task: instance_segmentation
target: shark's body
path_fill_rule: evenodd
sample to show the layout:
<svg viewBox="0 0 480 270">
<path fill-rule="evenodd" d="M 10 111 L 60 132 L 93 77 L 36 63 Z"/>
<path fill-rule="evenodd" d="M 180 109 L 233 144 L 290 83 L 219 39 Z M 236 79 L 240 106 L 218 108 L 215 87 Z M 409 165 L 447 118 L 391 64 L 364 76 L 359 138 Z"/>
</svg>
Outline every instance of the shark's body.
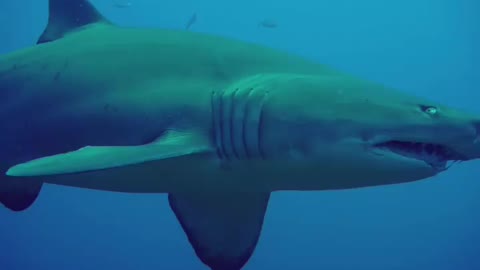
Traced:
<svg viewBox="0 0 480 270">
<path fill-rule="evenodd" d="M 211 36 L 164 30 L 148 30 L 120 28 L 106 24 L 97 24 L 57 41 L 12 55 L 5 62 L 3 81 L 5 87 L 1 117 L 7 128 L 4 145 L 13 147 L 2 153 L 9 162 L 3 170 L 23 161 L 71 151 L 87 146 L 109 146 L 141 145 L 153 142 L 168 130 L 194 132 L 214 143 L 215 132 L 221 132 L 222 156 L 207 154 L 175 158 L 151 164 L 158 173 L 142 173 L 142 179 L 131 180 L 147 168 L 137 166 L 108 171 L 108 178 L 100 172 L 70 175 L 66 177 L 46 177 L 45 182 L 73 186 L 114 191 L 153 193 L 196 190 L 202 187 L 251 191 L 295 190 L 315 190 L 369 186 L 374 179 L 365 174 L 369 182 L 352 179 L 352 175 L 359 172 L 346 171 L 342 177 L 335 168 L 330 176 L 324 169 L 320 174 L 308 172 L 301 168 L 297 171 L 281 163 L 282 159 L 271 151 L 284 152 L 289 150 L 272 144 L 276 142 L 259 133 L 260 121 L 268 121 L 268 111 L 255 115 L 251 112 L 275 103 L 264 101 L 265 95 L 288 95 L 292 98 L 303 99 L 288 91 L 282 94 L 278 86 L 268 90 L 268 81 L 290 81 L 316 75 L 320 84 L 336 83 L 342 87 L 358 88 L 364 83 L 303 59 L 253 45 Z M 232 115 L 233 108 L 241 125 L 246 118 L 252 125 L 231 130 L 228 125 L 236 125 Z M 253 93 L 250 97 L 233 96 L 234 91 L 239 87 L 246 94 Z M 327 101 L 331 93 L 316 91 L 319 97 Z M 247 166 L 249 170 L 231 170 L 236 166 Z M 215 118 L 227 118 L 221 127 Z M 255 138 L 243 139 L 243 130 Z M 243 101 L 250 102 L 248 110 L 241 106 Z M 286 134 L 291 127 L 287 126 L 278 134 Z M 199 181 L 191 181 L 200 173 L 204 174 Z M 375 91 L 384 91 L 381 86 L 373 85 Z M 246 148 L 254 148 L 247 158 Z M 344 93 L 332 93 L 340 98 Z M 319 182 L 319 175 L 326 180 Z M 30 106 L 18 106 L 19 102 Z M 217 180 L 214 184 L 204 182 Z M 278 114 L 289 114 L 280 110 Z M 231 101 L 233 105 L 224 104 Z"/>
<path fill-rule="evenodd" d="M 43 183 L 111 191 L 138 193 L 169 193 L 170 204 L 200 259 L 214 270 L 240 269 L 251 255 L 258 240 L 270 192 L 280 190 L 320 190 L 362 187 L 414 181 L 432 176 L 444 170 L 447 160 L 467 160 L 479 157 L 480 147 L 477 142 L 480 125 L 480 119 L 445 107 L 433 106 L 427 101 L 343 74 L 307 60 L 256 45 L 190 32 L 120 28 L 107 23 L 87 2 L 80 0 L 67 4 L 59 0 L 50 0 L 50 23 L 37 46 L 0 57 L 0 122 L 3 126 L 0 141 L 0 170 L 7 174 L 0 177 L 0 202 L 13 210 L 21 211 L 33 203 Z M 77 20 L 70 21 L 67 15 L 77 16 Z"/>
</svg>

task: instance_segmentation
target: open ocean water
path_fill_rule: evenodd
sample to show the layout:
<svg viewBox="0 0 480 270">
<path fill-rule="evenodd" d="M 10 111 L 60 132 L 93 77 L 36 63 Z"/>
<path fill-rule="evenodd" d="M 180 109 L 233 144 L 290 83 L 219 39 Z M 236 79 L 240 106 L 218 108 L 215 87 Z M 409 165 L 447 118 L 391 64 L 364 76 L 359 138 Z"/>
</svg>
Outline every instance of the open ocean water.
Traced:
<svg viewBox="0 0 480 270">
<path fill-rule="evenodd" d="M 129 5 L 119 5 L 111 0 L 91 0 L 103 15 L 119 25 L 183 29 L 192 14 L 197 15 L 189 31 L 211 33 L 257 43 L 295 53 L 352 74 L 456 107 L 480 113 L 480 2 L 476 0 L 296 0 L 245 0 L 241 1 L 197 0 L 131 0 Z M 430 270 L 480 270 L 480 160 L 456 165 L 446 172 L 427 180 L 404 184 L 338 191 L 308 192 L 277 192 L 272 195 L 259 243 L 252 257 L 244 269 L 249 270 Z M 115 269 L 128 270 L 151 269 L 186 270 L 208 269 L 196 257 L 173 213 L 168 206 L 166 195 L 123 194 L 45 185 L 36 203 L 25 212 L 15 213 L 0 207 L 0 270 L 60 270 Z M 5 54 L 34 44 L 46 25 L 47 17 L 47 0 L 0 0 L 0 53 Z M 258 23 L 265 20 L 275 21 L 276 28 L 259 27 Z"/>
</svg>

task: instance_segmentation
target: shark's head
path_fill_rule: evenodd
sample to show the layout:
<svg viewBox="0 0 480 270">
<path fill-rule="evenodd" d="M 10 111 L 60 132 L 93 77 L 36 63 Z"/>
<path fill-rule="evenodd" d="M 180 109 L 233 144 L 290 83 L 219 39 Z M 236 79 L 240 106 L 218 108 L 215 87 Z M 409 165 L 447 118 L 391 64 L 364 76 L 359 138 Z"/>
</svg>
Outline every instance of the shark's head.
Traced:
<svg viewBox="0 0 480 270">
<path fill-rule="evenodd" d="M 447 169 L 452 162 L 480 158 L 480 117 L 475 117 L 466 113 L 400 92 L 351 78 L 335 77 L 291 76 L 278 80 L 276 85 L 279 89 L 270 96 L 265 120 L 266 130 L 284 130 L 267 136 L 271 144 L 269 148 L 278 151 L 277 155 L 283 154 L 293 160 L 309 161 L 312 166 L 324 171 L 330 177 L 338 177 L 346 181 L 339 180 L 337 188 L 377 185 L 413 181 L 433 176 Z M 277 117 L 267 114 L 270 110 L 280 112 Z"/>
</svg>

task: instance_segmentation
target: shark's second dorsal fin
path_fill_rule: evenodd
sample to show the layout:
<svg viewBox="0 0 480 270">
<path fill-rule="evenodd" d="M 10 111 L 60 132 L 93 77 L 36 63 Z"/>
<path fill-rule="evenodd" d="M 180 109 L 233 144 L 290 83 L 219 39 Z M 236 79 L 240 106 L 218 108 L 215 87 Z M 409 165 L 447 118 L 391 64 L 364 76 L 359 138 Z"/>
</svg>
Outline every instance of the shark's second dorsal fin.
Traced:
<svg viewBox="0 0 480 270">
<path fill-rule="evenodd" d="M 103 22 L 104 23 L 109 23 L 88 0 L 49 0 L 49 14 L 48 23 L 46 28 L 36 43 L 39 44 L 49 42 L 61 38 L 66 34 L 86 25 Z"/>
</svg>

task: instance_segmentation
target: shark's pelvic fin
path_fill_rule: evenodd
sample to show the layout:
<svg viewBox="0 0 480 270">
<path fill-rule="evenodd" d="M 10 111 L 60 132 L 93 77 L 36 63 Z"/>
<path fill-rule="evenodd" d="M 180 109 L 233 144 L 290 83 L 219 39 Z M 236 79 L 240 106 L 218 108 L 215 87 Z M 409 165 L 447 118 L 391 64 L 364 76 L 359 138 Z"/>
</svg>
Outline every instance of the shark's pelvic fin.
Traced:
<svg viewBox="0 0 480 270">
<path fill-rule="evenodd" d="M 36 43 L 39 44 L 49 42 L 61 38 L 66 34 L 84 26 L 95 23 L 110 23 L 107 19 L 106 20 L 88 0 L 49 0 L 49 14 L 48 23 L 46 28 Z"/>
<path fill-rule="evenodd" d="M 6 207 L 13 211 L 22 211 L 30 207 L 34 202 L 38 196 L 42 186 L 42 182 L 40 180 L 26 179 L 20 181 L 17 179 L 13 179 L 6 176 L 0 176 L 0 202 Z"/>
<path fill-rule="evenodd" d="M 165 134 L 153 142 L 148 144 L 135 146 L 87 146 L 75 151 L 44 157 L 13 166 L 5 173 L 9 176 L 32 176 L 53 175 L 77 173 L 113 168 L 181 156 L 192 154 L 207 152 L 211 149 L 208 139 L 193 132 L 167 131 Z"/>
<path fill-rule="evenodd" d="M 187 236 L 197 255 L 203 263 L 207 265 L 213 270 L 240 270 L 251 256 L 257 244 L 261 231 L 269 199 L 271 193 L 260 193 L 226 192 L 222 193 L 197 192 L 193 193 L 180 193 L 169 194 L 169 203 Z"/>
</svg>

